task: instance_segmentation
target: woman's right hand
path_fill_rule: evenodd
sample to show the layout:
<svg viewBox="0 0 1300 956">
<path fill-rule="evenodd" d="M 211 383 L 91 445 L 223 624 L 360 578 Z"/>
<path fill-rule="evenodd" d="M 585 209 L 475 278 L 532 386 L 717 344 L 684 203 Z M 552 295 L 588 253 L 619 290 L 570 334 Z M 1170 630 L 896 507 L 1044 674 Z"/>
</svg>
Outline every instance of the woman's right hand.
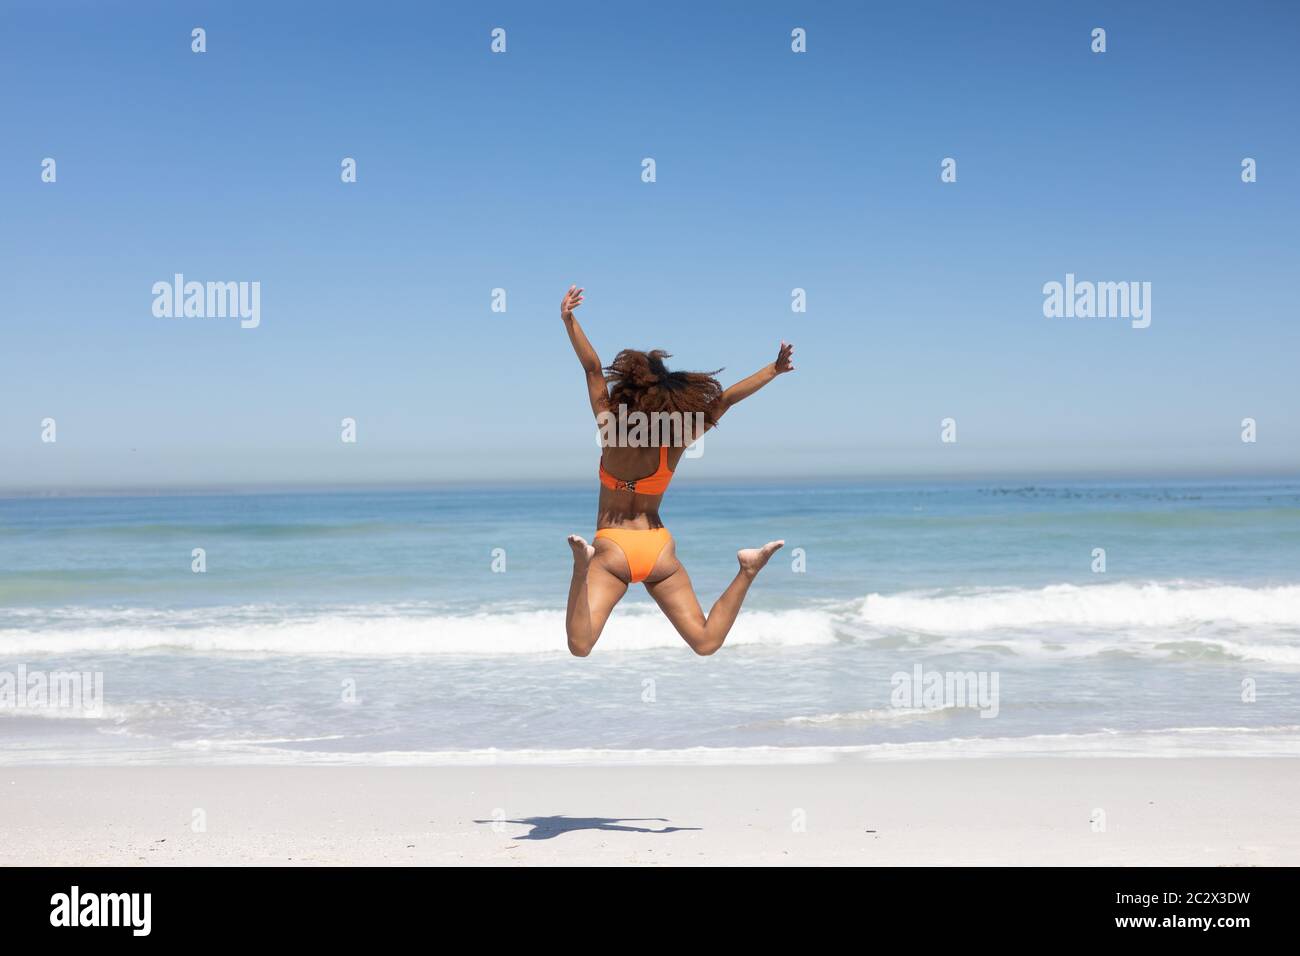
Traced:
<svg viewBox="0 0 1300 956">
<path fill-rule="evenodd" d="M 793 344 L 782 341 L 779 349 L 778 356 L 773 364 L 777 375 L 795 370 L 792 362 Z"/>
<path fill-rule="evenodd" d="M 574 309 L 581 305 L 583 298 L 583 294 L 584 290 L 579 288 L 572 284 L 562 300 L 561 307 L 561 314 L 564 319 L 572 318 Z"/>
</svg>

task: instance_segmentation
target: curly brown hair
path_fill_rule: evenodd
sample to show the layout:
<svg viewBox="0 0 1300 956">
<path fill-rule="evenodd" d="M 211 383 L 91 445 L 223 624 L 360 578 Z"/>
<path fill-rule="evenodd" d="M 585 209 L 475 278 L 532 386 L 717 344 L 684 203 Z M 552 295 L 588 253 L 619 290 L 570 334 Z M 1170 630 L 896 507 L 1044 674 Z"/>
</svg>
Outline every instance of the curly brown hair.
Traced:
<svg viewBox="0 0 1300 956">
<path fill-rule="evenodd" d="M 605 378 L 610 387 L 609 402 L 613 410 L 624 404 L 629 410 L 647 413 L 678 413 L 683 416 L 700 414 L 709 428 L 717 424 L 716 412 L 724 391 L 716 376 L 722 369 L 709 372 L 668 370 L 663 360 L 672 356 L 661 348 L 650 351 L 625 349 L 620 351 L 611 364 L 604 369 Z"/>
</svg>

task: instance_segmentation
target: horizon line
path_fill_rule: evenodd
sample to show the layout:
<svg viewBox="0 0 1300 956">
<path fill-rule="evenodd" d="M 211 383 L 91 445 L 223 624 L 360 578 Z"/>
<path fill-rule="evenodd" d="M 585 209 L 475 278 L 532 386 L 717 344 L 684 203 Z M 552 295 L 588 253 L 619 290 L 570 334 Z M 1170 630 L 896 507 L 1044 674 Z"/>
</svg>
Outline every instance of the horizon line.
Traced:
<svg viewBox="0 0 1300 956">
<path fill-rule="evenodd" d="M 413 493 L 436 491 L 511 491 L 529 487 L 574 490 L 595 485 L 588 479 L 541 478 L 479 479 L 456 478 L 409 481 L 314 482 L 310 481 L 249 482 L 103 485 L 24 486 L 0 487 L 0 500 L 68 498 L 245 496 L 300 494 Z M 1050 484 L 1154 483 L 1195 484 L 1218 482 L 1229 484 L 1256 484 L 1264 482 L 1300 481 L 1300 469 L 1280 469 L 1248 473 L 1232 472 L 999 472 L 952 474 L 931 473 L 748 477 L 744 478 L 719 476 L 694 479 L 687 487 L 704 486 L 713 488 L 747 486 L 832 485 L 941 485 L 1029 483 Z"/>
</svg>

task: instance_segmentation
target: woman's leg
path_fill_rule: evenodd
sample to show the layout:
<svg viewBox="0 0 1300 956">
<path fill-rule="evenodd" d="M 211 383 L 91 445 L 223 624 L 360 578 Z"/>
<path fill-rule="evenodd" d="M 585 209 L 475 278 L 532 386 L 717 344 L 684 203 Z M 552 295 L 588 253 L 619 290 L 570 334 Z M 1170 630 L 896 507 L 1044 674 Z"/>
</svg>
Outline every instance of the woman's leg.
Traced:
<svg viewBox="0 0 1300 956">
<path fill-rule="evenodd" d="M 592 561 L 596 550 L 578 535 L 570 535 L 568 540 L 573 551 L 574 563 L 566 615 L 566 628 L 569 650 L 576 656 L 588 656 L 600 635 L 611 611 L 626 592 L 628 585 L 613 574 L 598 561 Z"/>
<path fill-rule="evenodd" d="M 783 546 L 784 541 L 773 541 L 760 548 L 740 550 L 737 554 L 740 567 L 736 576 L 705 617 L 686 570 L 672 553 L 661 556 L 660 561 L 667 565 L 665 558 L 671 559 L 671 566 L 662 567 L 659 562 L 645 583 L 647 590 L 689 646 L 699 655 L 711 655 L 720 648 L 734 623 L 751 583 L 776 550 Z"/>
</svg>

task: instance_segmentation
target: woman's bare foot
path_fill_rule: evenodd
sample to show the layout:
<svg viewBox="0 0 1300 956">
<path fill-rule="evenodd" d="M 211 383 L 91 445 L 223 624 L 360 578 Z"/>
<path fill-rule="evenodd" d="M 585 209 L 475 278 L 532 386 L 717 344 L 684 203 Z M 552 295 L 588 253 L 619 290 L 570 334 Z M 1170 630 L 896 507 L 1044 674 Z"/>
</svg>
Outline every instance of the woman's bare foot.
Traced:
<svg viewBox="0 0 1300 956">
<path fill-rule="evenodd" d="M 575 573 L 585 572 L 595 552 L 595 548 L 579 535 L 570 535 L 567 539 L 573 552 Z"/>
<path fill-rule="evenodd" d="M 744 549 L 737 552 L 737 557 L 742 571 L 752 576 L 756 575 L 766 564 L 772 555 L 784 545 L 784 540 L 776 540 L 768 543 L 760 548 Z"/>
</svg>

